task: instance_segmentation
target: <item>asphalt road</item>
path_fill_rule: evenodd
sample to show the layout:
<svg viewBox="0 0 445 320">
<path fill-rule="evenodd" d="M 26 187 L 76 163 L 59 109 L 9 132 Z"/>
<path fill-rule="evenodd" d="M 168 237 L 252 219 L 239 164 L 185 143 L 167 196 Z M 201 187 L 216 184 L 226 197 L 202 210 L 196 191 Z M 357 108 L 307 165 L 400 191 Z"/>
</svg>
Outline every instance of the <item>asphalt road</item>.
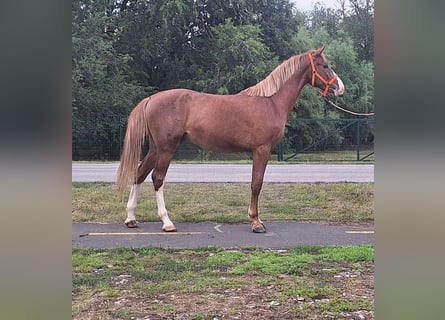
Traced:
<svg viewBox="0 0 445 320">
<path fill-rule="evenodd" d="M 264 178 L 264 182 L 281 182 L 286 183 L 309 182 L 374 182 L 374 165 L 326 164 L 268 164 Z M 250 182 L 252 166 L 249 164 L 171 164 L 167 173 L 166 182 Z M 82 163 L 73 162 L 72 167 L 72 182 L 115 182 L 118 163 L 103 163 L 98 164 Z"/>
<path fill-rule="evenodd" d="M 76 247 L 93 248 L 136 247 L 152 246 L 165 248 L 182 249 L 215 246 L 223 248 L 232 248 L 249 246 L 276 249 L 286 249 L 290 247 L 302 245 L 374 245 L 374 226 L 360 227 L 337 225 L 329 225 L 318 223 L 304 223 L 291 221 L 279 222 L 265 222 L 267 232 L 262 234 L 251 233 L 249 224 L 223 224 L 206 222 L 202 223 L 176 223 L 179 232 L 173 233 L 166 233 L 161 231 L 161 223 L 140 223 L 138 229 L 128 229 L 123 224 L 74 223 L 72 227 L 72 245 Z"/>
</svg>

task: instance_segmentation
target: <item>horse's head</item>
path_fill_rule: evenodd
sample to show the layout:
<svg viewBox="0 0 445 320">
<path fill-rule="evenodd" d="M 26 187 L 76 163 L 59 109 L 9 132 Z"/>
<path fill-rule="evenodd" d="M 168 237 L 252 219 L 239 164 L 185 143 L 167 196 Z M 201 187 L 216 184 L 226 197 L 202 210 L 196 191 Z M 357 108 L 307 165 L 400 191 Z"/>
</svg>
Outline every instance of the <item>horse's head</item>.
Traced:
<svg viewBox="0 0 445 320">
<path fill-rule="evenodd" d="M 318 49 L 307 53 L 309 58 L 311 69 L 311 82 L 310 82 L 313 87 L 318 87 L 322 91 L 321 94 L 325 97 L 329 91 L 333 92 L 336 96 L 343 94 L 345 89 L 344 85 L 342 81 L 338 76 L 329 66 L 326 58 L 323 53 L 324 49 L 324 46 Z"/>
</svg>

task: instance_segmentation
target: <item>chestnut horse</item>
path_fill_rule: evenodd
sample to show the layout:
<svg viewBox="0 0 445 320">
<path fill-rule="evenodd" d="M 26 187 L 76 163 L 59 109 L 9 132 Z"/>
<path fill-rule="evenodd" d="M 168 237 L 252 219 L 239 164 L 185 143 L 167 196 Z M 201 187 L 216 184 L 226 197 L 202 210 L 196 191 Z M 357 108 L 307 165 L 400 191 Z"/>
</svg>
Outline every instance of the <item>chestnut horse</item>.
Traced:
<svg viewBox="0 0 445 320">
<path fill-rule="evenodd" d="M 163 224 L 162 229 L 167 232 L 177 231 L 170 219 L 165 204 L 163 190 L 165 177 L 170 163 L 178 146 L 185 138 L 204 149 L 219 152 L 252 152 L 253 162 L 251 185 L 251 199 L 248 212 L 253 232 L 261 233 L 267 231 L 258 214 L 258 200 L 266 167 L 271 151 L 281 140 L 285 131 L 285 125 L 304 86 L 308 84 L 321 90 L 323 97 L 331 92 L 335 95 L 343 94 L 344 86 L 341 80 L 329 66 L 322 47 L 292 57 L 280 64 L 261 82 L 234 95 L 215 95 L 184 89 L 174 89 L 159 92 L 142 100 L 134 109 L 129 116 L 122 154 L 117 176 L 117 189 L 122 193 L 127 185 L 132 185 L 126 208 L 127 212 L 126 226 L 130 228 L 137 227 L 135 213 L 140 187 L 151 171 L 159 216 Z M 139 165 L 143 142 L 148 138 L 149 150 Z"/>
</svg>

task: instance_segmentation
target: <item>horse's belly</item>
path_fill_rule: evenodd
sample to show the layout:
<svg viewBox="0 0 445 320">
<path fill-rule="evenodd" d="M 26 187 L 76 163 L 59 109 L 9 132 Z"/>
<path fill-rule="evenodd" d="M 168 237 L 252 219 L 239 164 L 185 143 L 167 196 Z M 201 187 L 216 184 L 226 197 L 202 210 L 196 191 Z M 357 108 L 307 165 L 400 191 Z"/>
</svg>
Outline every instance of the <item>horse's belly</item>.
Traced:
<svg viewBox="0 0 445 320">
<path fill-rule="evenodd" d="M 269 145 L 272 147 L 280 141 L 283 135 L 284 130 L 263 131 L 259 130 L 248 130 L 246 131 L 238 128 L 231 130 L 223 130 L 219 131 L 211 130 L 202 130 L 204 131 L 194 130 L 188 133 L 188 137 L 190 141 L 204 149 L 217 152 L 242 152 L 251 151 L 260 146 L 265 145 Z"/>
<path fill-rule="evenodd" d="M 230 135 L 224 136 L 212 134 L 204 134 L 190 133 L 186 136 L 191 142 L 206 150 L 218 152 L 237 152 L 252 151 L 252 145 L 245 139 L 238 139 L 235 137 Z"/>
</svg>

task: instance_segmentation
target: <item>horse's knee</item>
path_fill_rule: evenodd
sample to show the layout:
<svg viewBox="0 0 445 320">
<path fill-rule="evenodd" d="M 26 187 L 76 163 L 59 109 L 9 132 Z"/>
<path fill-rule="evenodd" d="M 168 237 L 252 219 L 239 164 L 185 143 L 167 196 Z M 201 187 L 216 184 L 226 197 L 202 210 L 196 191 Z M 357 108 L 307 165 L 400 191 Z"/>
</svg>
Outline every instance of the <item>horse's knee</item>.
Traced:
<svg viewBox="0 0 445 320">
<path fill-rule="evenodd" d="M 260 182 L 254 182 L 251 184 L 251 188 L 252 194 L 257 195 L 259 194 L 262 188 L 262 181 Z"/>
</svg>

